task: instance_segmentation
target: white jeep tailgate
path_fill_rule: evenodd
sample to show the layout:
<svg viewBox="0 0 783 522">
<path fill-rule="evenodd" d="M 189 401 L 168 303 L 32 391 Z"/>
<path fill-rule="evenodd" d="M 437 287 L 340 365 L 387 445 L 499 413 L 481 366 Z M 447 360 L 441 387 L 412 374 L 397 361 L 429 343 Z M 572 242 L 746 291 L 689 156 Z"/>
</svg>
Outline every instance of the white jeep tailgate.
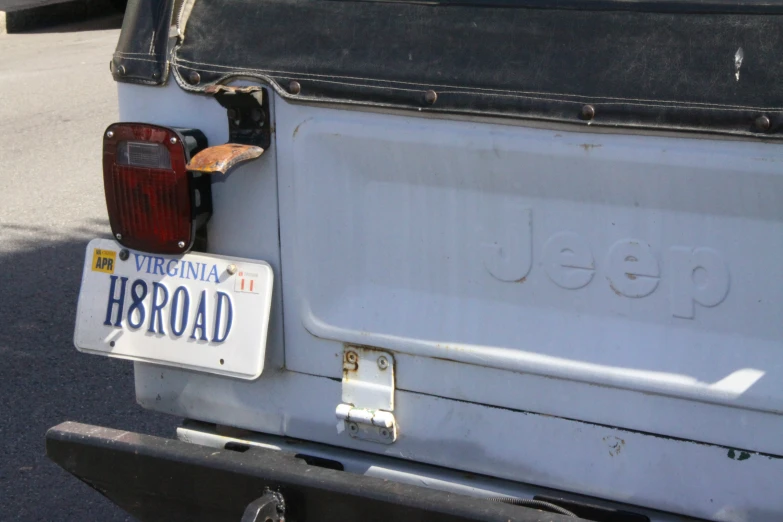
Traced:
<svg viewBox="0 0 783 522">
<path fill-rule="evenodd" d="M 721 139 L 600 133 L 587 128 L 539 128 L 317 108 L 284 103 L 277 106 L 277 140 L 287 368 L 296 371 L 340 378 L 343 343 L 374 346 L 398 353 L 397 389 L 401 389 L 778 454 L 783 453 L 783 439 L 778 437 L 783 400 L 783 270 L 780 265 L 783 252 L 783 148 L 779 145 Z"/>
</svg>

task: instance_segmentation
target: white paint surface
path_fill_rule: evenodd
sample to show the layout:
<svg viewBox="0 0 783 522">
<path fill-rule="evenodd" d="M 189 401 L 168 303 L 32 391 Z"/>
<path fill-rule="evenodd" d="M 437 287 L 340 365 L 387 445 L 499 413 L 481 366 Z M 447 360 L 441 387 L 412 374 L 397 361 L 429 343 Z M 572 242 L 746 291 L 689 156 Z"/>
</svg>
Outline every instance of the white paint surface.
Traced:
<svg viewBox="0 0 783 522">
<path fill-rule="evenodd" d="M 783 519 L 783 500 L 776 489 L 783 479 L 782 460 L 755 452 L 783 455 L 782 429 L 783 277 L 778 267 L 783 248 L 783 198 L 782 147 L 765 143 L 569 131 L 358 112 L 289 104 L 275 97 L 275 147 L 218 186 L 210 231 L 211 251 L 270 260 L 284 295 L 273 302 L 268 356 L 285 362 L 285 371 L 267 371 L 253 382 L 137 363 L 137 398 L 146 407 L 186 417 L 319 442 L 720 521 L 761 521 Z M 341 400 L 342 355 L 344 342 L 373 346 L 395 353 L 397 442 L 387 446 L 359 441 L 335 430 L 334 410 Z M 206 97 L 186 94 L 173 85 L 160 89 L 120 85 L 122 119 L 201 127 L 213 145 L 225 142 L 226 112 Z"/>
</svg>

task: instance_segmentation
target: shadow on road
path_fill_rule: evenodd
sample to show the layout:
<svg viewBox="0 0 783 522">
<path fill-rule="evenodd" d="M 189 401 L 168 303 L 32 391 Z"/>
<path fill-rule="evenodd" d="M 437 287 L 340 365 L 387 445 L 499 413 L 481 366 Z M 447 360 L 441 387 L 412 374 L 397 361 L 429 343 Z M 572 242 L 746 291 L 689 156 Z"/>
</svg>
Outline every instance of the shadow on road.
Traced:
<svg viewBox="0 0 783 522">
<path fill-rule="evenodd" d="M 4 520 L 88 520 L 102 521 L 129 520 L 125 513 L 47 460 L 44 453 L 44 436 L 47 429 L 67 419 L 171 437 L 179 419 L 142 410 L 135 402 L 132 362 L 78 353 L 72 345 L 75 311 L 86 245 L 89 240 L 108 228 L 103 222 L 93 227 L 73 230 L 67 237 L 54 240 L 40 238 L 47 231 L 33 227 L 0 225 L 4 243 L 14 241 L 14 251 L 0 254 L 0 404 L 0 441 L 3 457 L 0 461 L 0 517 Z"/>
<path fill-rule="evenodd" d="M 108 1 L 101 2 L 71 2 L 39 7 L 22 12 L 6 14 L 12 18 L 7 21 L 11 35 L 18 34 L 64 33 L 116 29 L 122 28 L 123 14 Z"/>
</svg>

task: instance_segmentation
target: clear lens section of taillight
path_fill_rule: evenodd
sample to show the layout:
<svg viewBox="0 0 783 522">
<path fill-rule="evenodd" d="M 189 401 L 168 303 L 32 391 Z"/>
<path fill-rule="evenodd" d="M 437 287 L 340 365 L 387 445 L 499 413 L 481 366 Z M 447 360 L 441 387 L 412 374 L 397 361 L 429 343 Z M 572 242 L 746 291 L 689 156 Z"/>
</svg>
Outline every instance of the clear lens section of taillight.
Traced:
<svg viewBox="0 0 783 522">
<path fill-rule="evenodd" d="M 164 169 L 171 169 L 171 159 L 169 151 L 163 144 L 131 141 L 121 141 L 117 147 L 117 163 L 121 165 L 126 165 L 134 167 L 142 167 Z"/>
<path fill-rule="evenodd" d="M 194 150 L 206 146 L 205 140 L 176 130 L 147 124 L 119 123 L 109 127 L 104 135 L 103 160 L 106 201 L 113 235 L 123 246 L 148 252 L 173 254 L 184 253 L 192 247 L 199 222 L 198 217 L 203 215 L 205 194 L 209 189 L 208 179 L 195 180 L 193 175 L 187 171 L 186 164 Z"/>
</svg>

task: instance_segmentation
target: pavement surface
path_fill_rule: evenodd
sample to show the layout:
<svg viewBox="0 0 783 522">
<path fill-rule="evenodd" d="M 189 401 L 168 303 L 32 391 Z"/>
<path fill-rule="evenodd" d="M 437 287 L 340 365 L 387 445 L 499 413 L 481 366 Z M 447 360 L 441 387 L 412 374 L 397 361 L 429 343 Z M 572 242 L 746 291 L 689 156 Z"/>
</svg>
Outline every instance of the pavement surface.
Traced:
<svg viewBox="0 0 783 522">
<path fill-rule="evenodd" d="M 107 16 L 117 11 L 117 6 L 122 4 L 122 0 L 0 0 L 0 34 L 25 32 L 36 28 L 62 26 L 63 24 L 77 22 L 98 16 Z"/>
<path fill-rule="evenodd" d="M 13 11 L 21 9 L 43 6 L 44 5 L 50 5 L 72 1 L 70 0 L 0 0 L 0 11 Z"/>
<path fill-rule="evenodd" d="M 0 521 L 110 521 L 133 520 L 103 497 L 46 459 L 43 440 L 46 430 L 66 419 L 171 437 L 180 420 L 144 410 L 135 403 L 132 363 L 78 353 L 71 342 L 84 253 L 88 239 L 109 235 L 102 184 L 101 139 L 104 128 L 117 119 L 116 87 L 107 67 L 119 35 L 120 15 L 76 25 L 54 27 L 42 32 L 0 35 L 0 218 L 0 452 Z"/>
</svg>

